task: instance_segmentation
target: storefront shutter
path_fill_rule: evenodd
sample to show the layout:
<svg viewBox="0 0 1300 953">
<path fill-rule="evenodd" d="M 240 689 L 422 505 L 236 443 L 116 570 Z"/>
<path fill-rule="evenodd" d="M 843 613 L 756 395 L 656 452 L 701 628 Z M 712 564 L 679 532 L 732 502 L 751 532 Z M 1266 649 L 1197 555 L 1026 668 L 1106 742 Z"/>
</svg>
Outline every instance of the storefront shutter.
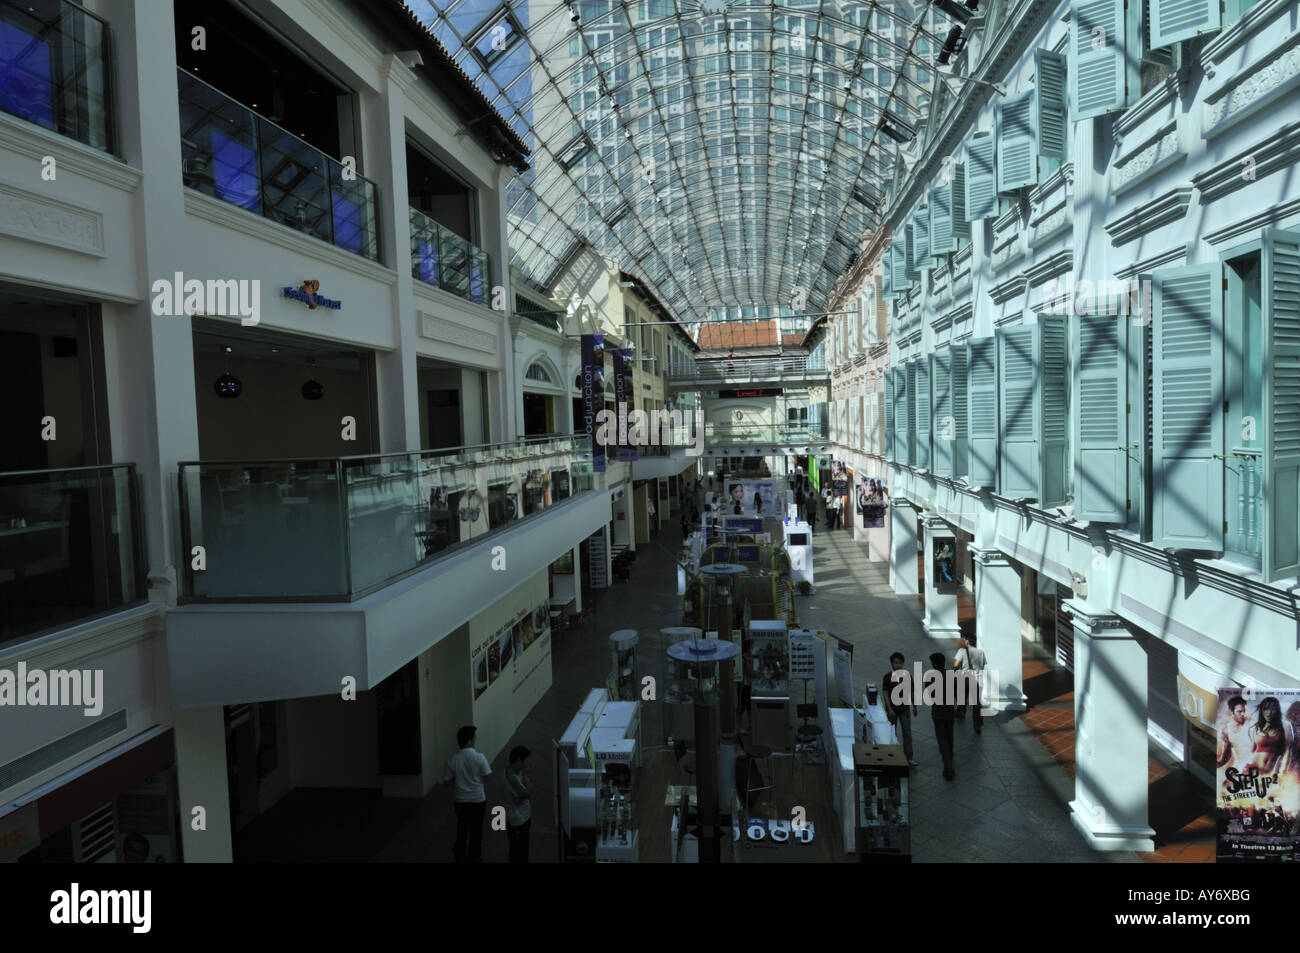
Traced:
<svg viewBox="0 0 1300 953">
<path fill-rule="evenodd" d="M 998 206 L 994 156 L 995 148 L 995 136 L 988 134 L 974 136 L 966 146 L 965 181 L 965 218 L 967 222 L 982 220 L 997 214 Z"/>
<path fill-rule="evenodd" d="M 1044 506 L 1057 506 L 1066 502 L 1068 491 L 1069 442 L 1069 394 L 1070 383 L 1066 315 L 1041 315 L 1039 319 L 1040 331 L 1041 363 L 1042 419 L 1040 428 L 1042 436 L 1042 464 L 1040 504 Z"/>
<path fill-rule="evenodd" d="M 914 444 L 913 465 L 927 470 L 931 464 L 931 452 L 930 441 L 932 429 L 932 418 L 929 355 L 922 355 L 914 360 L 915 377 L 914 402 L 915 437 Z"/>
<path fill-rule="evenodd" d="M 884 455 L 886 460 L 895 460 L 894 425 L 894 407 L 895 379 L 896 371 L 892 369 L 887 369 L 884 375 Z"/>
<path fill-rule="evenodd" d="M 997 192 L 1009 192 L 1038 182 L 1037 157 L 1039 148 L 1035 118 L 1035 90 L 1031 89 L 1016 96 L 1011 96 L 999 102 L 997 110 Z"/>
<path fill-rule="evenodd" d="M 1269 228 L 1264 231 L 1262 262 L 1262 339 L 1268 349 L 1264 365 L 1263 420 L 1259 424 L 1263 435 L 1266 526 L 1263 542 L 1263 568 L 1266 581 L 1296 575 L 1300 569 L 1300 383 L 1300 233 Z"/>
<path fill-rule="evenodd" d="M 931 469 L 935 475 L 949 477 L 953 476 L 953 442 L 950 436 L 955 429 L 952 407 L 951 378 L 951 348 L 946 346 L 930 355 L 932 384 L 933 412 L 933 459 Z"/>
<path fill-rule="evenodd" d="M 951 346 L 951 396 L 952 412 L 955 422 L 955 438 L 953 442 L 953 477 L 967 476 L 969 467 L 968 454 L 969 429 L 968 424 L 968 370 L 969 349 L 968 344 L 962 343 Z"/>
<path fill-rule="evenodd" d="M 1133 65 L 1126 62 L 1125 51 L 1127 46 L 1125 0 L 1076 0 L 1071 10 L 1071 32 L 1069 66 L 1069 94 L 1073 120 L 1078 121 L 1125 108 Z M 1134 62 L 1139 51 L 1134 50 Z"/>
<path fill-rule="evenodd" d="M 1157 49 L 1209 32 L 1215 31 L 1221 28 L 1220 0 L 1150 0 L 1150 40 L 1152 48 Z"/>
<path fill-rule="evenodd" d="M 997 340 L 994 336 L 970 340 L 969 345 L 968 382 L 968 413 L 970 433 L 969 452 L 970 457 L 968 479 L 973 487 L 993 488 L 997 487 L 998 433 Z"/>
<path fill-rule="evenodd" d="M 1223 433 L 1223 336 L 1221 270 L 1218 262 L 1156 271 L 1152 276 L 1154 309 L 1153 370 L 1153 412 L 1154 542 L 1162 548 L 1221 551 L 1223 546 L 1223 500 L 1224 488 Z"/>
<path fill-rule="evenodd" d="M 1074 489 L 1074 515 L 1079 520 L 1109 523 L 1126 523 L 1127 476 L 1129 452 L 1124 449 L 1126 433 L 1127 317 L 1089 314 L 1074 317 L 1075 337 L 1078 343 L 1072 377 L 1077 383 L 1074 417 L 1075 450 Z"/>
<path fill-rule="evenodd" d="M 1040 477 L 1042 471 L 1040 357 L 1039 327 L 1035 324 L 998 329 L 998 364 L 1002 419 L 999 494 L 1006 497 L 1039 500 L 1041 496 Z"/>
<path fill-rule="evenodd" d="M 1036 118 L 1038 129 L 1039 155 L 1063 162 L 1067 161 L 1070 142 L 1067 99 L 1068 65 L 1066 56 L 1044 49 L 1039 49 L 1035 51 L 1037 92 L 1036 101 Z"/>
</svg>

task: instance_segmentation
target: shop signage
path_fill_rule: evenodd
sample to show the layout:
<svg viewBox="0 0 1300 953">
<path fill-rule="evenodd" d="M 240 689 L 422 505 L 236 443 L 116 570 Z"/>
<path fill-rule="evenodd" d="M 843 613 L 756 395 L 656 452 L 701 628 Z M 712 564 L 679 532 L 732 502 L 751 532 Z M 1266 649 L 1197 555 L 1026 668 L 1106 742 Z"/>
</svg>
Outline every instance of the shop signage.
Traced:
<svg viewBox="0 0 1300 953">
<path fill-rule="evenodd" d="M 780 396 L 783 392 L 783 388 L 779 387 L 775 388 L 743 389 L 724 389 L 719 391 L 719 398 L 756 398 L 776 396 Z"/>
<path fill-rule="evenodd" d="M 300 301 L 308 305 L 308 309 L 315 310 L 318 306 L 333 310 L 341 310 L 341 300 L 327 298 L 318 294 L 320 282 L 316 280 L 306 280 L 297 289 L 286 285 L 283 289 L 283 297 Z"/>
<path fill-rule="evenodd" d="M 1185 717 L 1211 731 L 1214 731 L 1217 706 L 1217 695 L 1202 688 L 1189 680 L 1183 673 L 1179 672 L 1177 677 L 1178 693 L 1180 708 Z"/>
</svg>

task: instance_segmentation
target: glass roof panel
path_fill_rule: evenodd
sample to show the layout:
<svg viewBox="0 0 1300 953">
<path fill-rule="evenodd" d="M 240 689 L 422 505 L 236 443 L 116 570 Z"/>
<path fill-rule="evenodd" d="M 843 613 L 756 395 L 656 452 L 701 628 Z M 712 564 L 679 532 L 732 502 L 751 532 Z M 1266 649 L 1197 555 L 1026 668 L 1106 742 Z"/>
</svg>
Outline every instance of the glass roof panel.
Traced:
<svg viewBox="0 0 1300 953">
<path fill-rule="evenodd" d="M 738 307 L 788 311 L 792 299 L 803 298 L 808 313 L 819 313 L 867 229 L 874 227 L 898 145 L 877 127 L 885 109 L 919 128 L 927 114 L 935 72 L 932 64 L 950 24 L 920 0 L 406 0 L 533 150 L 532 167 L 507 189 L 513 263 L 541 285 L 556 281 L 576 251 L 586 245 L 642 278 L 679 319 L 688 323 Z"/>
</svg>

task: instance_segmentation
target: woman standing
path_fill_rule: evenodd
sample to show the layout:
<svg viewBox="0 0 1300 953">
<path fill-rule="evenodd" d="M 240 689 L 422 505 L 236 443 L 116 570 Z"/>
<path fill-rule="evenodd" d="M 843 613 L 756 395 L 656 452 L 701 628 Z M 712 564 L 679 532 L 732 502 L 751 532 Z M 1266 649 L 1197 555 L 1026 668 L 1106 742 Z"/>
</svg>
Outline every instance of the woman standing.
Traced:
<svg viewBox="0 0 1300 953">
<path fill-rule="evenodd" d="M 1261 701 L 1257 709 L 1257 723 L 1252 727 L 1251 736 L 1253 743 L 1251 764 L 1258 769 L 1261 775 L 1272 775 L 1277 769 L 1287 746 L 1286 730 L 1283 724 L 1280 703 L 1276 697 L 1268 696 Z"/>
</svg>

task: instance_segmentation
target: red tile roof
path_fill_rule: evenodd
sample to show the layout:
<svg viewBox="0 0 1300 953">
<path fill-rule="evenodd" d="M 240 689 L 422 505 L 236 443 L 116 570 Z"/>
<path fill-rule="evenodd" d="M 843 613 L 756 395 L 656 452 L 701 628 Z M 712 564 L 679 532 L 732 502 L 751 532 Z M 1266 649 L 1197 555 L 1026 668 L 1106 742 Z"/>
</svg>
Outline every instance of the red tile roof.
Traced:
<svg viewBox="0 0 1300 953">
<path fill-rule="evenodd" d="M 699 345 L 702 350 L 729 350 L 738 348 L 761 347 L 772 347 L 778 344 L 776 324 L 770 321 L 724 322 L 706 323 L 701 326 L 699 337 Z"/>
</svg>

